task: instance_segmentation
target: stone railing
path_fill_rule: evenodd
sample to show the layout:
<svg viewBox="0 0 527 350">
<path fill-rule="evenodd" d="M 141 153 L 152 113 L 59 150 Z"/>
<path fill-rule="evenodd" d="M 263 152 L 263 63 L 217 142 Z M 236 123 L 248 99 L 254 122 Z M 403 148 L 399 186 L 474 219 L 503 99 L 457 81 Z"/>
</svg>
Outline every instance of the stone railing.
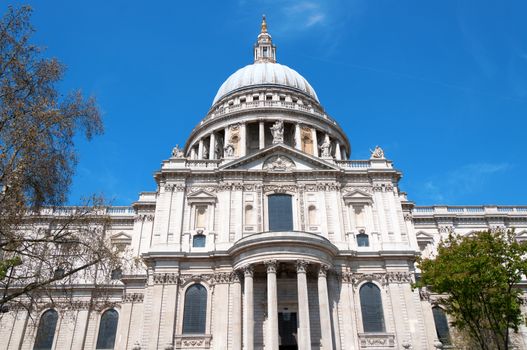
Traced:
<svg viewBox="0 0 527 350">
<path fill-rule="evenodd" d="M 91 212 L 91 209 L 87 207 L 82 207 L 62 206 L 64 207 L 48 208 L 43 208 L 37 213 L 32 213 L 29 215 L 56 216 L 61 216 L 82 215 L 86 214 L 93 215 L 99 215 L 122 216 L 131 216 L 135 215 L 135 211 L 132 207 L 124 206 L 114 206 L 105 208 Z"/>
<path fill-rule="evenodd" d="M 198 335 L 175 335 L 175 349 L 191 349 L 193 348 L 206 349 L 210 348 L 210 345 L 212 337 L 211 335 L 202 335 L 196 334 Z"/>
<path fill-rule="evenodd" d="M 218 168 L 222 160 L 209 160 L 205 159 L 201 160 L 193 160 L 187 159 L 185 162 L 185 167 L 188 168 L 199 168 L 214 169 Z"/>
<path fill-rule="evenodd" d="M 344 168 L 363 169 L 370 168 L 371 166 L 370 161 L 368 160 L 336 160 L 335 162 L 339 167 Z"/>
<path fill-rule="evenodd" d="M 527 206 L 420 206 L 422 207 L 416 206 L 413 210 L 413 215 L 416 216 L 439 215 L 449 214 L 460 215 L 491 215 L 500 214 L 523 215 L 527 215 Z"/>
</svg>

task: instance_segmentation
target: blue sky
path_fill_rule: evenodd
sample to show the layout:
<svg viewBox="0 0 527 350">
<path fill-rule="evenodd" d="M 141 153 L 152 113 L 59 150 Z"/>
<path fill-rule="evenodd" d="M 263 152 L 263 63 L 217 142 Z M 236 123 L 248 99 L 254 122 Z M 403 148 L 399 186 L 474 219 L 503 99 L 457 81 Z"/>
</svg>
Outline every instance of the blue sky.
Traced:
<svg viewBox="0 0 527 350">
<path fill-rule="evenodd" d="M 300 72 L 315 89 L 327 113 L 337 119 L 350 138 L 353 159 L 369 158 L 369 150 L 378 144 L 403 174 L 401 186 L 418 205 L 441 204 L 527 204 L 526 120 L 527 116 L 527 2 L 519 0 L 499 1 L 475 0 L 471 1 L 339 0 L 314 1 L 270 0 L 208 1 L 68 1 L 43 0 L 26 2 L 34 8 L 33 21 L 36 31 L 33 42 L 46 48 L 45 55 L 59 58 L 69 68 L 60 89 L 64 91 L 80 87 L 86 94 L 96 96 L 104 116 L 106 133 L 89 143 L 78 142 L 80 158 L 70 197 L 71 204 L 92 193 L 102 193 L 116 205 L 127 205 L 136 200 L 139 192 L 155 190 L 153 175 L 175 144 L 184 144 L 191 130 L 206 114 L 221 83 L 237 69 L 252 62 L 252 46 L 258 33 L 262 13 L 267 15 L 269 30 L 278 48 L 278 61 Z"/>
</svg>

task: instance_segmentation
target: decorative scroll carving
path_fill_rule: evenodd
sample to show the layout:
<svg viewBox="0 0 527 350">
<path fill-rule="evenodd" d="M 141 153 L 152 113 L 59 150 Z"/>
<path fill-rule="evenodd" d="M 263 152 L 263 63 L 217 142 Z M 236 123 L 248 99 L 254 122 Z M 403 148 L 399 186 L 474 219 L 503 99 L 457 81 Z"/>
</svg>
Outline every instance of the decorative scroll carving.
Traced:
<svg viewBox="0 0 527 350">
<path fill-rule="evenodd" d="M 253 277 L 254 272 L 254 268 L 253 265 L 247 265 L 243 267 L 242 268 L 245 277 Z"/>
<path fill-rule="evenodd" d="M 266 159 L 263 165 L 263 169 L 265 170 L 278 171 L 287 171 L 295 168 L 296 167 L 294 162 L 289 158 L 281 155 L 275 155 L 277 156 L 268 157 L 270 158 Z"/>
<path fill-rule="evenodd" d="M 372 187 L 373 191 L 376 192 L 393 192 L 394 188 L 392 184 L 390 183 L 374 183 Z"/>
<path fill-rule="evenodd" d="M 343 188 L 343 192 L 348 193 L 352 193 L 358 191 L 363 192 L 368 194 L 372 194 L 373 192 L 373 191 L 372 187 L 349 187 L 347 186 Z"/>
<path fill-rule="evenodd" d="M 411 213 L 407 213 L 405 214 L 404 215 L 404 220 L 407 221 L 413 221 L 413 215 Z"/>
<path fill-rule="evenodd" d="M 385 348 L 395 348 L 395 335 L 387 333 L 363 333 L 359 334 L 359 338 L 360 348 L 363 349 L 376 348 L 374 349 Z"/>
<path fill-rule="evenodd" d="M 144 294 L 140 293 L 125 293 L 123 296 L 123 303 L 142 303 L 144 299 Z"/>
<path fill-rule="evenodd" d="M 165 184 L 164 187 L 165 192 L 180 191 L 184 191 L 185 189 L 185 185 L 183 184 Z"/>
<path fill-rule="evenodd" d="M 175 338 L 175 345 L 176 349 L 193 348 L 209 348 L 212 336 L 210 335 L 177 335 Z"/>
<path fill-rule="evenodd" d="M 213 281 L 213 274 L 201 274 L 197 275 L 189 274 L 183 274 L 179 276 L 179 281 L 180 285 L 181 285 L 185 284 L 190 281 L 198 282 L 202 281 L 211 282 Z"/>
<path fill-rule="evenodd" d="M 278 264 L 276 260 L 266 260 L 268 261 L 264 261 L 265 266 L 266 264 L 267 269 L 267 273 L 276 273 Z"/>
<path fill-rule="evenodd" d="M 330 268 L 330 266 L 325 264 L 321 264 L 319 267 L 319 269 L 318 273 L 319 277 L 327 277 L 327 274 Z"/>
<path fill-rule="evenodd" d="M 442 225 L 438 227 L 438 230 L 440 234 L 453 234 L 454 232 L 454 226 L 450 225 Z"/>
<path fill-rule="evenodd" d="M 179 280 L 179 275 L 176 273 L 155 273 L 153 276 L 153 280 L 154 284 L 177 284 Z"/>
<path fill-rule="evenodd" d="M 421 300 L 424 301 L 430 301 L 430 295 L 431 295 L 429 291 L 425 288 L 420 288 L 419 291 L 419 295 Z"/>
<path fill-rule="evenodd" d="M 263 189 L 265 193 L 272 192 L 279 193 L 292 192 L 296 192 L 298 187 L 295 185 L 265 185 L 264 184 Z"/>
<path fill-rule="evenodd" d="M 188 188 L 189 195 L 202 191 L 209 193 L 213 193 L 217 192 L 218 188 L 218 186 L 193 186 Z"/>
<path fill-rule="evenodd" d="M 386 276 L 389 284 L 390 283 L 399 284 L 412 283 L 413 281 L 413 276 L 411 273 L 405 272 L 390 272 L 386 274 Z"/>
<path fill-rule="evenodd" d="M 136 222 L 147 221 L 153 221 L 154 219 L 154 215 L 152 214 L 138 214 L 134 217 L 134 221 Z"/>
<path fill-rule="evenodd" d="M 297 273 L 306 273 L 309 262 L 304 260 L 297 260 L 296 263 Z"/>
</svg>

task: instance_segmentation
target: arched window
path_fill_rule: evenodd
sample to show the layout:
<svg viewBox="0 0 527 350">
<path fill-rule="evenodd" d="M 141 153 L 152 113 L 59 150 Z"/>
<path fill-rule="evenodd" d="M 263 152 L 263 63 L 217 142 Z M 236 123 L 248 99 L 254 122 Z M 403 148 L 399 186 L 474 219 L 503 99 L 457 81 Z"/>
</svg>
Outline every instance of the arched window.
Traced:
<svg viewBox="0 0 527 350">
<path fill-rule="evenodd" d="M 310 205 L 308 209 L 308 219 L 309 225 L 315 226 L 318 225 L 317 211 L 316 206 L 312 205 Z"/>
<path fill-rule="evenodd" d="M 449 331 L 449 327 L 446 315 L 443 309 L 437 306 L 432 308 L 437 337 L 444 345 L 451 345 L 451 340 Z"/>
<path fill-rule="evenodd" d="M 245 225 L 254 225 L 254 210 L 252 205 L 246 205 L 245 210 Z"/>
<path fill-rule="evenodd" d="M 195 234 L 193 238 L 192 246 L 195 247 L 201 248 L 205 247 L 206 241 L 206 236 L 202 234 Z"/>
<path fill-rule="evenodd" d="M 206 326 L 207 298 L 207 290 L 202 284 L 194 284 L 188 288 L 185 294 L 183 325 L 183 334 L 204 334 Z"/>
<path fill-rule="evenodd" d="M 97 350 L 102 349 L 107 350 L 114 349 L 115 340 L 116 336 L 118 321 L 119 316 L 117 311 L 113 309 L 109 309 L 103 313 L 100 321 L 99 330 L 96 347 Z"/>
<path fill-rule="evenodd" d="M 42 314 L 39 324 L 38 328 L 35 342 L 33 350 L 50 350 L 52 349 L 55 332 L 56 327 L 58 319 L 58 314 L 56 310 L 50 309 Z"/>
<path fill-rule="evenodd" d="M 274 194 L 268 196 L 269 225 L 269 231 L 292 231 L 293 229 L 292 196 L 285 194 Z"/>
<path fill-rule="evenodd" d="M 360 302 L 364 332 L 385 332 L 384 319 L 380 289 L 373 283 L 365 283 L 360 289 Z"/>
<path fill-rule="evenodd" d="M 357 242 L 358 247 L 369 247 L 369 236 L 363 232 L 361 230 L 361 233 L 356 236 Z"/>
</svg>

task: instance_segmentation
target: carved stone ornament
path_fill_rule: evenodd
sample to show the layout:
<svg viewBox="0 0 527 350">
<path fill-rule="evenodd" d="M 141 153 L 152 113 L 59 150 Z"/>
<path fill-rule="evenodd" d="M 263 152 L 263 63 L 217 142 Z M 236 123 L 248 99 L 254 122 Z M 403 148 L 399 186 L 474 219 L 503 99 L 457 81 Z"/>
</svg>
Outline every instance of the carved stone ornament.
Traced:
<svg viewBox="0 0 527 350">
<path fill-rule="evenodd" d="M 155 273 L 153 276 L 153 280 L 154 284 L 177 284 L 179 280 L 179 275 L 176 273 Z"/>
<path fill-rule="evenodd" d="M 234 154 L 235 150 L 233 145 L 229 143 L 224 147 L 224 154 L 225 158 L 230 158 L 234 157 Z"/>
<path fill-rule="evenodd" d="M 172 150 L 172 157 L 175 158 L 184 158 L 184 154 L 183 150 L 178 146 L 180 145 L 176 145 Z"/>
<path fill-rule="evenodd" d="M 277 272 L 277 268 L 278 264 L 276 260 L 266 260 L 268 261 L 264 261 L 265 266 L 266 264 L 267 269 L 267 273 L 275 273 Z"/>
<path fill-rule="evenodd" d="M 386 277 L 388 281 L 388 283 L 395 284 L 401 284 L 412 283 L 413 281 L 413 276 L 411 273 L 405 272 L 390 272 L 386 274 Z"/>
<path fill-rule="evenodd" d="M 281 155 L 276 155 L 278 156 L 273 156 L 266 159 L 263 165 L 263 169 L 265 170 L 278 171 L 287 171 L 295 168 L 296 167 L 294 162 L 289 158 Z"/>
<path fill-rule="evenodd" d="M 325 264 L 321 264 L 319 267 L 319 269 L 318 273 L 319 277 L 327 277 L 328 272 L 330 268 L 330 266 Z"/>
<path fill-rule="evenodd" d="M 383 149 L 377 145 L 374 150 L 370 150 L 371 154 L 371 158 L 369 159 L 385 159 L 385 155 Z"/>
<path fill-rule="evenodd" d="M 209 348 L 211 340 L 212 335 L 177 335 L 175 338 L 175 345 L 177 349 L 186 348 Z"/>
<path fill-rule="evenodd" d="M 374 183 L 372 187 L 373 191 L 376 192 L 392 192 L 393 190 L 394 189 L 392 184 L 390 183 Z"/>
<path fill-rule="evenodd" d="M 413 215 L 410 213 L 405 213 L 404 216 L 404 220 L 407 221 L 413 221 Z"/>
<path fill-rule="evenodd" d="M 297 260 L 296 263 L 297 273 L 306 273 L 309 262 L 304 260 Z"/>
<path fill-rule="evenodd" d="M 451 225 L 443 225 L 439 227 L 438 230 L 440 234 L 453 234 L 454 232 L 454 227 Z"/>
<path fill-rule="evenodd" d="M 247 265 L 243 267 L 242 268 L 245 277 L 253 277 L 254 272 L 254 268 L 253 265 Z"/>
<path fill-rule="evenodd" d="M 140 293 L 125 293 L 123 296 L 123 303 L 142 303 L 144 299 L 144 294 Z"/>
<path fill-rule="evenodd" d="M 136 341 L 133 346 L 132 349 L 133 350 L 141 350 L 141 345 L 139 341 Z"/>
<path fill-rule="evenodd" d="M 283 121 L 279 120 L 280 121 L 276 121 L 270 129 L 273 137 L 273 144 L 283 143 L 284 141 L 284 126 Z"/>
<path fill-rule="evenodd" d="M 181 274 L 179 280 L 180 285 L 183 285 L 190 281 L 197 282 L 205 281 L 208 282 L 212 282 L 213 280 L 213 274 L 201 274 L 197 275 L 189 274 Z"/>
<path fill-rule="evenodd" d="M 363 349 L 395 348 L 395 335 L 387 333 L 362 333 L 364 334 L 359 334 L 359 338 L 360 348 Z"/>
<path fill-rule="evenodd" d="M 292 192 L 292 193 L 296 192 L 298 187 L 295 185 L 264 185 L 263 188 L 264 192 L 267 193 L 272 192 L 277 193 L 281 193 Z"/>
</svg>

